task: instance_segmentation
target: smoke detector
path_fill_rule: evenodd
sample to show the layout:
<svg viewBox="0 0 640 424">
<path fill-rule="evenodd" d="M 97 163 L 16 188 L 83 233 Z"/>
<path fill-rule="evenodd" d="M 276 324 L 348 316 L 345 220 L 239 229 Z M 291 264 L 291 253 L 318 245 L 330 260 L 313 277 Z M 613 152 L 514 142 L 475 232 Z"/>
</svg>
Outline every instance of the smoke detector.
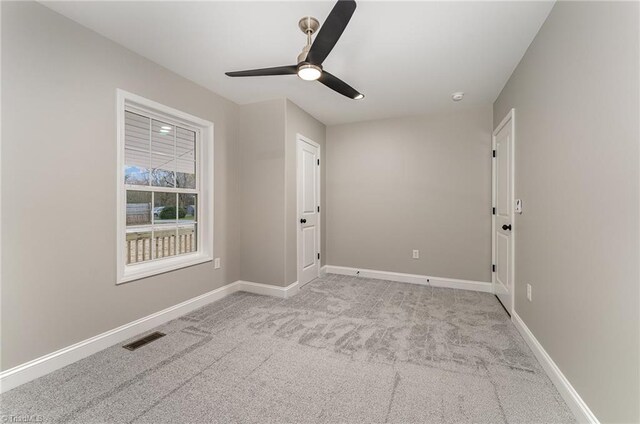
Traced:
<svg viewBox="0 0 640 424">
<path fill-rule="evenodd" d="M 453 101 L 457 102 L 462 100 L 464 96 L 464 92 L 455 92 L 454 94 L 453 92 L 451 96 Z"/>
</svg>

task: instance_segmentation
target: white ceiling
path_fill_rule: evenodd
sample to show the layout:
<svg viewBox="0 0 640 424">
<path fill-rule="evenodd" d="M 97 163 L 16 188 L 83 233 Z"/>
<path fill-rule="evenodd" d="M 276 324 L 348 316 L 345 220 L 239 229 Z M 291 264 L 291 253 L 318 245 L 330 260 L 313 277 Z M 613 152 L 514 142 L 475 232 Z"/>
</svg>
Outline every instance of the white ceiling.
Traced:
<svg viewBox="0 0 640 424">
<path fill-rule="evenodd" d="M 226 71 L 294 64 L 305 42 L 305 36 L 297 27 L 298 18 L 308 15 L 318 18 L 321 24 L 333 6 L 333 2 L 109 2 L 46 2 L 46 6 L 84 25 L 165 67 L 240 104 L 276 98 L 287 97 L 327 125 L 389 117 L 447 111 L 473 104 L 492 104 L 552 8 L 553 1 L 435 2 L 360 1 L 348 27 L 324 64 L 325 68 L 367 96 L 361 101 L 350 100 L 315 82 L 305 82 L 294 76 L 286 76 L 232 79 L 224 75 Z M 452 103 L 450 95 L 456 91 L 467 93 L 462 103 Z"/>
</svg>

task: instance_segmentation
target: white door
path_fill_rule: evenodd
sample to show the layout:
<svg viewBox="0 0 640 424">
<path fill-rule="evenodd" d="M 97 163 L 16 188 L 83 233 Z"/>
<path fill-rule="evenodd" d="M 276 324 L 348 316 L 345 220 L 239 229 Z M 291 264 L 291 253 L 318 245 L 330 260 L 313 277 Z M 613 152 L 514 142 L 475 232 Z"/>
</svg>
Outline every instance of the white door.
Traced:
<svg viewBox="0 0 640 424">
<path fill-rule="evenodd" d="M 314 142 L 298 135 L 297 140 L 297 192 L 298 214 L 297 218 L 298 232 L 297 240 L 298 248 L 298 281 L 301 286 L 318 277 L 320 268 L 320 156 L 320 146 Z"/>
<path fill-rule="evenodd" d="M 513 233 L 514 179 L 514 112 L 513 109 L 496 129 L 493 135 L 493 197 L 494 201 L 493 222 L 493 278 L 494 292 L 509 314 L 512 313 L 514 295 L 514 237 Z"/>
</svg>

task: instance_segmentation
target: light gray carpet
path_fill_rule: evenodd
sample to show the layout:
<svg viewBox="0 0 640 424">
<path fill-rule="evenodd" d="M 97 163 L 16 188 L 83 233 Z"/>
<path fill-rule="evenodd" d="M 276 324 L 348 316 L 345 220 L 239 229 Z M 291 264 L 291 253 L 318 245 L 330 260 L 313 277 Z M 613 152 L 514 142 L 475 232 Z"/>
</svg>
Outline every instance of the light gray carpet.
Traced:
<svg viewBox="0 0 640 424">
<path fill-rule="evenodd" d="M 362 423 L 384 422 L 407 423 L 507 422 L 512 423 L 555 423 L 574 422 L 572 415 L 494 296 L 488 294 L 332 275 L 307 284 L 294 298 L 284 300 L 240 292 L 157 328 L 168 335 L 132 353 L 117 345 L 9 392 L 0 397 L 2 416 L 40 415 L 46 422 L 125 422 L 148 423 L 173 422 L 198 423 L 231 422 L 254 423 Z"/>
</svg>

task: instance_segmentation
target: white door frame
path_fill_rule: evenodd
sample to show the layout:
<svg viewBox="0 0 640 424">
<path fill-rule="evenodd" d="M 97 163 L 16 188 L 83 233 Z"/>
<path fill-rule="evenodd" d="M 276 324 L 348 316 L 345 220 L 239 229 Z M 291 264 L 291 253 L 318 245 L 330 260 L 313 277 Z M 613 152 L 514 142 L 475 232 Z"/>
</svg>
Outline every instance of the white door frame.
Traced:
<svg viewBox="0 0 640 424">
<path fill-rule="evenodd" d="M 498 126 L 494 130 L 492 136 L 492 153 L 496 148 L 496 136 L 502 128 L 510 122 L 511 126 L 511 172 L 510 179 L 511 197 L 512 203 L 515 202 L 515 108 L 512 108 Z M 512 316 L 515 309 L 515 243 L 517 227 L 514 221 L 515 216 L 513 203 L 511 206 L 511 217 L 510 217 L 512 228 L 511 232 L 510 263 L 511 299 L 511 310 L 507 312 Z M 492 285 L 494 293 L 496 293 L 496 273 L 493 267 L 496 262 L 496 216 L 492 210 Z M 492 157 L 492 207 L 496 209 L 496 161 Z"/>
<path fill-rule="evenodd" d="M 299 133 L 296 133 L 296 201 L 296 236 L 297 240 L 296 253 L 296 265 L 297 281 L 301 281 L 300 270 L 301 270 L 300 263 L 301 258 L 299 256 L 301 241 L 301 227 L 297 223 L 301 215 L 299 194 L 301 181 L 300 180 L 298 156 L 298 146 L 300 141 L 308 143 L 312 145 L 318 149 L 318 157 L 321 158 L 321 145 Z M 321 187 L 321 166 L 317 166 L 317 181 L 318 205 L 321 209 L 318 213 L 317 232 L 317 253 L 321 252 L 321 218 L 324 208 L 322 204 Z M 321 260 L 319 260 L 318 267 L 318 277 L 320 276 Z"/>
</svg>

